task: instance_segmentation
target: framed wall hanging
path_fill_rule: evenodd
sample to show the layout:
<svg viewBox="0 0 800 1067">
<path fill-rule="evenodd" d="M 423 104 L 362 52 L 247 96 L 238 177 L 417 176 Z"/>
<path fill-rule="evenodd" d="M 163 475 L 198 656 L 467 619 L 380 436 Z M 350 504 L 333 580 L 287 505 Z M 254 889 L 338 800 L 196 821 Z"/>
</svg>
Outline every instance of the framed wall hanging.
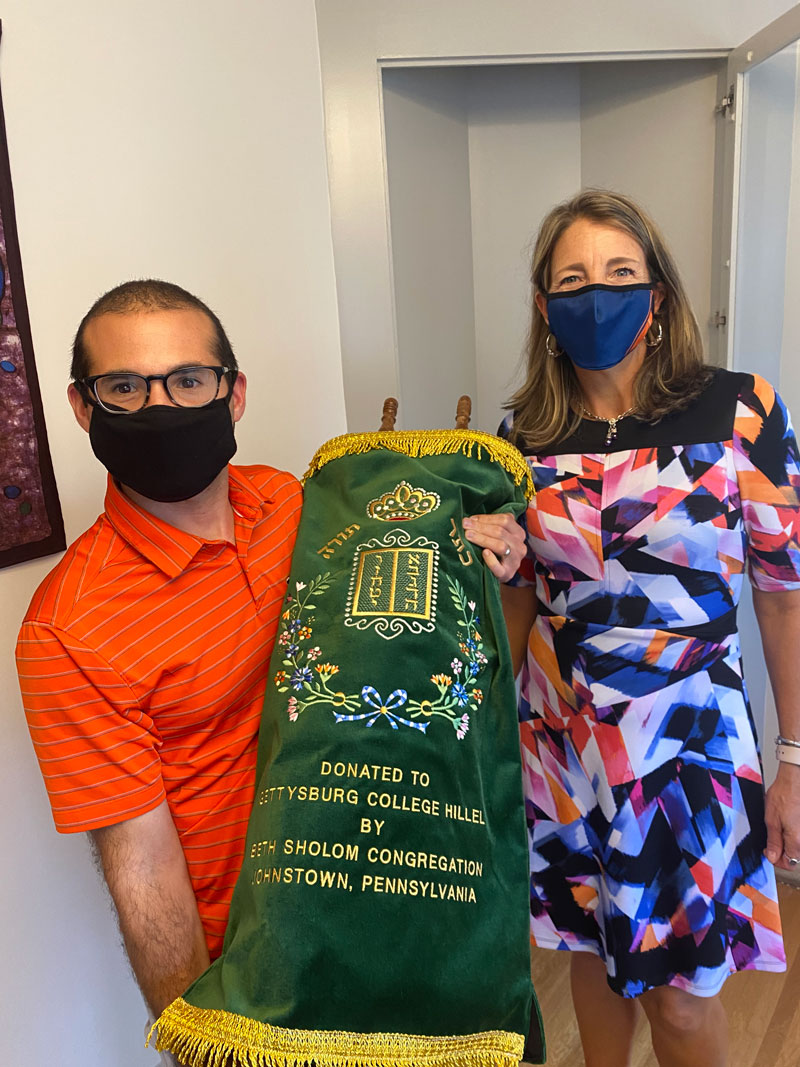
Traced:
<svg viewBox="0 0 800 1067">
<path fill-rule="evenodd" d="M 13 197 L 5 123 L 0 94 L 0 568 L 60 551 L 66 547 L 62 516 L 48 443 L 26 303 Z"/>
</svg>

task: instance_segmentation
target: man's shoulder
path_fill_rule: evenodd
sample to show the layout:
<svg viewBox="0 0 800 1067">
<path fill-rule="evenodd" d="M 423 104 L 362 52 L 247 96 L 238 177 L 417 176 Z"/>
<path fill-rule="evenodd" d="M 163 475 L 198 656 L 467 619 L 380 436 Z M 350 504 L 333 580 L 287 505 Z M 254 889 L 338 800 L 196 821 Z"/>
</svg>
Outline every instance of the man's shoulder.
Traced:
<svg viewBox="0 0 800 1067">
<path fill-rule="evenodd" d="M 273 519 L 279 513 L 289 516 L 299 515 L 302 504 L 302 486 L 298 479 L 289 472 L 265 465 L 236 465 L 233 469 L 241 482 L 263 502 L 269 502 L 270 506 L 264 514 Z"/>
<path fill-rule="evenodd" d="M 259 490 L 289 488 L 301 490 L 300 481 L 287 471 L 282 471 L 276 467 L 269 466 L 265 463 L 237 463 L 231 465 L 240 476 L 250 482 Z"/>
<path fill-rule="evenodd" d="M 115 531 L 104 513 L 68 547 L 64 555 L 41 582 L 34 594 L 25 617 L 25 622 L 38 622 L 58 627 L 65 627 L 81 603 L 85 601 L 104 573 L 108 577 L 108 567 L 128 551 L 126 543 Z"/>
</svg>

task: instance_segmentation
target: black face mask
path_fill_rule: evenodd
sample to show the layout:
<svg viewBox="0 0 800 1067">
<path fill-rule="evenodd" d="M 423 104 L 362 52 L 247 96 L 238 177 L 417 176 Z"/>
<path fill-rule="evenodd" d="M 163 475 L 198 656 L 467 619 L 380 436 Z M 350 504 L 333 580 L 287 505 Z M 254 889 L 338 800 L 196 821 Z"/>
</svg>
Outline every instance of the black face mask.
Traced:
<svg viewBox="0 0 800 1067">
<path fill-rule="evenodd" d="M 95 455 L 115 479 L 148 499 L 163 502 L 176 502 L 189 499 L 206 489 L 237 451 L 228 396 L 200 408 L 175 407 L 155 405 L 130 414 L 112 414 L 98 405 L 93 408 L 90 426 L 90 442 Z"/>
</svg>

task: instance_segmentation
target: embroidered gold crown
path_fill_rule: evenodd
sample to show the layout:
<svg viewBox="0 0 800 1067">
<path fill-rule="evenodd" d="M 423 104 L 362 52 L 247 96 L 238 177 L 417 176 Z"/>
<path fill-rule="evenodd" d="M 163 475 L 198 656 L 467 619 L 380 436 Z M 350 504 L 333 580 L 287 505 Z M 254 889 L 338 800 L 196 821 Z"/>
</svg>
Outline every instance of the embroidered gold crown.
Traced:
<svg viewBox="0 0 800 1067">
<path fill-rule="evenodd" d="M 441 501 L 438 494 L 418 487 L 413 489 L 408 482 L 401 481 L 394 489 L 371 501 L 367 506 L 367 513 L 370 518 L 389 522 L 410 521 L 431 513 L 439 507 Z"/>
</svg>

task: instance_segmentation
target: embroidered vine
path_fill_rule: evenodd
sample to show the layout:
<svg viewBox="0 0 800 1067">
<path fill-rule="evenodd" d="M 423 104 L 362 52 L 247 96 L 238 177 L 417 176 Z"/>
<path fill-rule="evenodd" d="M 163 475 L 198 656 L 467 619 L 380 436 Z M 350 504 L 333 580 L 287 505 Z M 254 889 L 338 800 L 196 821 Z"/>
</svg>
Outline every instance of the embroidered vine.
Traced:
<svg viewBox="0 0 800 1067">
<path fill-rule="evenodd" d="M 406 689 L 394 689 L 384 700 L 378 690 L 366 683 L 357 694 L 338 689 L 332 681 L 340 671 L 339 665 L 323 660 L 323 648 L 312 643 L 315 602 L 331 585 L 330 573 L 324 573 L 307 583 L 296 581 L 294 594 L 287 597 L 287 606 L 282 615 L 277 642 L 283 653 L 282 663 L 273 680 L 279 692 L 296 691 L 288 699 L 287 711 L 289 719 L 294 722 L 308 709 L 320 705 L 329 707 L 337 723 L 364 722 L 369 727 L 384 719 L 395 731 L 402 725 L 425 733 L 433 718 L 444 718 L 451 724 L 459 741 L 466 737 L 470 724 L 470 711 L 475 711 L 483 701 L 483 693 L 476 683 L 488 661 L 483 648 L 475 602 L 467 600 L 466 593 L 458 581 L 446 575 L 452 601 L 459 615 L 457 631 L 462 659 L 455 656 L 448 669 L 432 675 L 429 681 L 439 694 L 425 699 L 410 699 Z"/>
</svg>

